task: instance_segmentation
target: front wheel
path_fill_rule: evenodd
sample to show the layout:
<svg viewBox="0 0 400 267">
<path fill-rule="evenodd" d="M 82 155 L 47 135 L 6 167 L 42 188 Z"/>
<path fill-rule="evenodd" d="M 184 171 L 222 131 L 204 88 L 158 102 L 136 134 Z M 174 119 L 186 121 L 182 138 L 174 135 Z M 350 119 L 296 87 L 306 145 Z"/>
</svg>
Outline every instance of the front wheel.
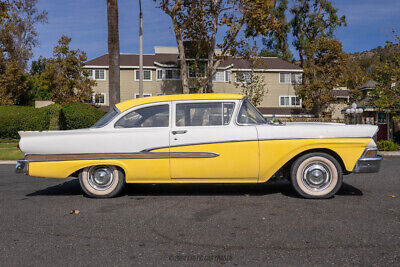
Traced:
<svg viewBox="0 0 400 267">
<path fill-rule="evenodd" d="M 121 170 L 114 166 L 93 166 L 85 168 L 80 174 L 79 177 L 80 184 L 83 190 L 88 196 L 98 198 L 108 198 L 113 197 L 119 194 L 122 190 L 125 184 L 125 178 L 124 174 Z"/>
<path fill-rule="evenodd" d="M 311 153 L 302 156 L 295 161 L 291 169 L 291 181 L 293 186 L 297 193 L 306 198 L 328 198 L 334 195 L 339 190 L 342 185 L 343 180 L 342 169 L 337 160 L 333 157 L 325 153 Z"/>
</svg>

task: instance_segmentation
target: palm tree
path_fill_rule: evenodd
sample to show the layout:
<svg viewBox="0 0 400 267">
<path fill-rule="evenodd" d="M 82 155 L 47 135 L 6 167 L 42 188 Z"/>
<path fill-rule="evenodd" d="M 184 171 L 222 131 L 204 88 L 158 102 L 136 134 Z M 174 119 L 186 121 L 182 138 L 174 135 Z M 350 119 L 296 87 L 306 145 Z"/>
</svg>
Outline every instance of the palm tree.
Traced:
<svg viewBox="0 0 400 267">
<path fill-rule="evenodd" d="M 118 18 L 118 5 L 117 0 L 107 0 L 107 10 L 108 32 L 108 48 L 109 70 L 109 105 L 111 109 L 116 103 L 120 102 L 120 56 L 119 41 Z"/>
</svg>

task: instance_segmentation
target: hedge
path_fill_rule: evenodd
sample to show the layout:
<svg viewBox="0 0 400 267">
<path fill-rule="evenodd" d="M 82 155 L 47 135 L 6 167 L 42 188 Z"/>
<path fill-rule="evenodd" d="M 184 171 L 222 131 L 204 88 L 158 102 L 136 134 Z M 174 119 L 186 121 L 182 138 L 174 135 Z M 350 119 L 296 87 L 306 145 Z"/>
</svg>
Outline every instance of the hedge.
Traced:
<svg viewBox="0 0 400 267">
<path fill-rule="evenodd" d="M 0 106 L 0 138 L 5 139 L 19 139 L 18 131 L 22 131 L 47 130 L 49 127 L 49 115 L 47 110 L 43 109 L 35 109 L 34 107 L 22 106 Z"/>
<path fill-rule="evenodd" d="M 62 107 L 60 117 L 60 128 L 63 130 L 78 129 L 87 128 L 92 126 L 106 113 L 88 104 L 80 103 L 70 104 Z"/>
<path fill-rule="evenodd" d="M 392 141 L 392 140 L 389 141 L 383 140 L 377 142 L 378 150 L 383 151 L 397 151 L 398 149 L 398 144 Z"/>
</svg>

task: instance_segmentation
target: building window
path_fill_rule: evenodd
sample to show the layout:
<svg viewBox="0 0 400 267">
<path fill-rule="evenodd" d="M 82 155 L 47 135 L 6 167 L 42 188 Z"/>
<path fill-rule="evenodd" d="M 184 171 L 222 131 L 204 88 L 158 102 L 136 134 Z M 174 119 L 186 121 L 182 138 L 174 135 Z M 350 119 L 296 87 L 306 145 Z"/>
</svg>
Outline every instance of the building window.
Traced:
<svg viewBox="0 0 400 267">
<path fill-rule="evenodd" d="M 156 72 L 157 77 L 155 78 L 158 80 L 163 80 L 163 70 L 161 69 L 157 69 Z"/>
<path fill-rule="evenodd" d="M 150 93 L 143 93 L 143 97 L 149 97 L 153 95 Z M 139 93 L 135 94 L 135 98 L 139 98 L 139 94 L 137 94 Z"/>
<path fill-rule="evenodd" d="M 289 96 L 280 96 L 279 99 L 279 106 L 286 107 L 301 107 L 301 99 L 297 96 L 291 95 L 293 96 L 287 95 Z"/>
<path fill-rule="evenodd" d="M 152 71 L 150 70 L 143 70 L 143 81 L 152 81 Z M 135 70 L 135 81 L 139 81 L 140 77 L 140 70 Z"/>
<path fill-rule="evenodd" d="M 105 105 L 106 103 L 106 94 L 104 93 L 93 93 L 91 97 L 91 101 L 89 101 L 93 104 L 98 105 Z"/>
<path fill-rule="evenodd" d="M 88 78 L 91 79 L 93 79 L 93 70 L 89 69 L 88 71 L 87 69 L 88 74 Z"/>
<path fill-rule="evenodd" d="M 218 82 L 225 82 L 224 71 L 218 71 L 214 74 L 213 79 L 213 81 Z"/>
<path fill-rule="evenodd" d="M 174 69 L 168 69 L 166 70 L 165 71 L 165 79 L 168 80 L 177 80 L 181 79 L 181 77 L 180 70 Z"/>
<path fill-rule="evenodd" d="M 250 72 L 237 72 L 236 77 L 236 82 L 243 83 L 250 83 L 252 80 L 252 73 Z"/>
<path fill-rule="evenodd" d="M 302 74 L 300 73 L 280 73 L 280 83 L 283 84 L 301 84 L 302 82 Z"/>
<path fill-rule="evenodd" d="M 231 82 L 231 71 L 225 71 L 225 82 Z"/>
<path fill-rule="evenodd" d="M 280 83 L 283 84 L 290 84 L 290 75 L 291 77 L 290 73 L 280 73 Z"/>
<path fill-rule="evenodd" d="M 88 77 L 89 79 L 100 80 L 104 80 L 106 79 L 105 74 L 105 70 L 103 69 L 98 69 L 92 70 L 94 69 L 90 69 L 86 71 L 88 71 Z"/>
<path fill-rule="evenodd" d="M 181 78 L 180 69 L 157 69 L 157 80 L 180 80 Z"/>
<path fill-rule="evenodd" d="M 204 62 L 198 62 L 197 65 L 193 61 L 189 61 L 188 64 L 189 71 L 188 72 L 188 77 L 191 78 L 205 78 L 206 76 L 206 63 Z"/>
</svg>

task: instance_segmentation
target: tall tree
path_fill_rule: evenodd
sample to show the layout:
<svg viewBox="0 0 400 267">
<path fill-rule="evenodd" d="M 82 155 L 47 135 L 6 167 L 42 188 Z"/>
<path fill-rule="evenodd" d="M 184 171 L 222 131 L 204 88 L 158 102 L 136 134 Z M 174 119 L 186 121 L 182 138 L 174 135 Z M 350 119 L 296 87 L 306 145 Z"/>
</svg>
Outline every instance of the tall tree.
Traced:
<svg viewBox="0 0 400 267">
<path fill-rule="evenodd" d="M 40 76 L 41 80 L 41 85 L 45 87 L 45 90 L 51 94 L 51 98 L 54 102 L 62 104 L 67 103 L 89 101 L 92 95 L 92 88 L 96 83 L 95 81 L 88 78 L 88 71 L 84 69 L 84 62 L 87 60 L 86 53 L 78 49 L 74 50 L 70 49 L 71 38 L 63 35 L 58 42 L 58 45 L 54 47 L 53 54 L 53 58 L 48 59 L 45 69 Z"/>
<path fill-rule="evenodd" d="M 346 21 L 345 16 L 338 17 L 337 9 L 333 7 L 331 0 L 296 0 L 295 4 L 290 10 L 293 18 L 290 23 L 294 39 L 293 44 L 298 51 L 301 67 L 306 67 L 303 62 L 306 60 L 311 60 L 306 58 L 306 50 L 310 47 L 314 47 L 315 40 L 322 38 L 329 38 L 333 36 L 335 29 L 339 26 L 346 25 Z"/>
<path fill-rule="evenodd" d="M 246 36 L 252 36 L 263 35 L 262 41 L 265 47 L 260 53 L 260 56 L 275 56 L 283 59 L 289 61 L 293 61 L 293 56 L 290 50 L 288 40 L 288 35 L 290 31 L 290 26 L 286 18 L 286 12 L 288 8 L 288 0 L 275 0 L 272 2 L 273 6 L 271 9 L 272 14 L 276 19 L 275 27 L 270 28 L 266 32 L 262 27 L 263 24 L 260 20 L 259 23 L 249 24 L 246 30 Z"/>
<path fill-rule="evenodd" d="M 119 37 L 118 14 L 118 5 L 117 0 L 107 0 L 107 10 L 108 32 L 108 50 L 109 72 L 109 80 L 110 108 L 112 108 L 116 103 L 120 102 L 120 58 Z"/>
<path fill-rule="evenodd" d="M 4 55 L 5 60 L 14 61 L 25 70 L 27 66 L 27 63 L 32 56 L 32 50 L 38 43 L 38 34 L 36 30 L 35 25 L 39 23 L 47 23 L 47 11 L 39 11 L 37 8 L 37 0 L 10 0 L 6 3 L 8 8 L 6 17 L 0 23 L 0 40 L 2 52 Z"/>
<path fill-rule="evenodd" d="M 1 104 L 26 104 L 27 88 L 27 79 L 26 74 L 27 62 L 32 58 L 32 50 L 38 43 L 38 34 L 35 27 L 37 23 L 47 23 L 47 12 L 37 10 L 37 0 L 11 0 L 0 2 L 0 78 L 1 82 L 0 87 L 0 100 Z"/>
<path fill-rule="evenodd" d="M 390 41 L 386 42 L 385 48 L 393 51 L 391 58 L 386 58 L 382 65 L 379 65 L 373 72 L 374 80 L 378 83 L 374 90 L 370 94 L 370 96 L 373 100 L 374 104 L 378 109 L 393 113 L 400 110 L 400 37 L 397 35 L 395 35 L 395 42 Z"/>
<path fill-rule="evenodd" d="M 338 40 L 322 37 L 320 37 L 306 47 L 305 51 L 305 55 L 308 61 L 304 68 L 303 83 L 297 87 L 297 94 L 302 100 L 303 105 L 309 110 L 313 109 L 316 115 L 320 116 L 323 110 L 327 105 L 335 100 L 334 96 L 332 94 L 332 89 L 338 86 L 342 81 L 342 74 L 344 71 L 347 64 L 348 55 L 342 51 L 342 45 Z"/>
<path fill-rule="evenodd" d="M 243 31 L 243 26 L 254 23 L 258 25 L 262 22 L 262 30 L 265 31 L 275 26 L 276 20 L 271 11 L 273 0 L 194 0 L 190 1 L 178 0 L 154 0 L 158 5 L 171 19 L 179 53 L 179 63 L 181 70 L 183 93 L 189 93 L 189 82 L 188 75 L 189 71 L 196 73 L 196 71 L 205 72 L 204 78 L 200 77 L 196 79 L 199 91 L 206 92 L 212 92 L 212 79 L 221 63 L 225 59 L 227 55 L 237 55 L 240 50 L 244 48 L 246 43 L 239 33 Z M 217 33 L 220 28 L 224 29 L 224 34 L 221 42 L 217 43 Z M 215 52 L 217 48 L 221 50 L 217 53 Z M 190 43 L 190 47 L 184 46 Z M 187 63 L 190 58 L 190 64 Z M 203 76 L 202 72 L 199 76 Z"/>
</svg>

